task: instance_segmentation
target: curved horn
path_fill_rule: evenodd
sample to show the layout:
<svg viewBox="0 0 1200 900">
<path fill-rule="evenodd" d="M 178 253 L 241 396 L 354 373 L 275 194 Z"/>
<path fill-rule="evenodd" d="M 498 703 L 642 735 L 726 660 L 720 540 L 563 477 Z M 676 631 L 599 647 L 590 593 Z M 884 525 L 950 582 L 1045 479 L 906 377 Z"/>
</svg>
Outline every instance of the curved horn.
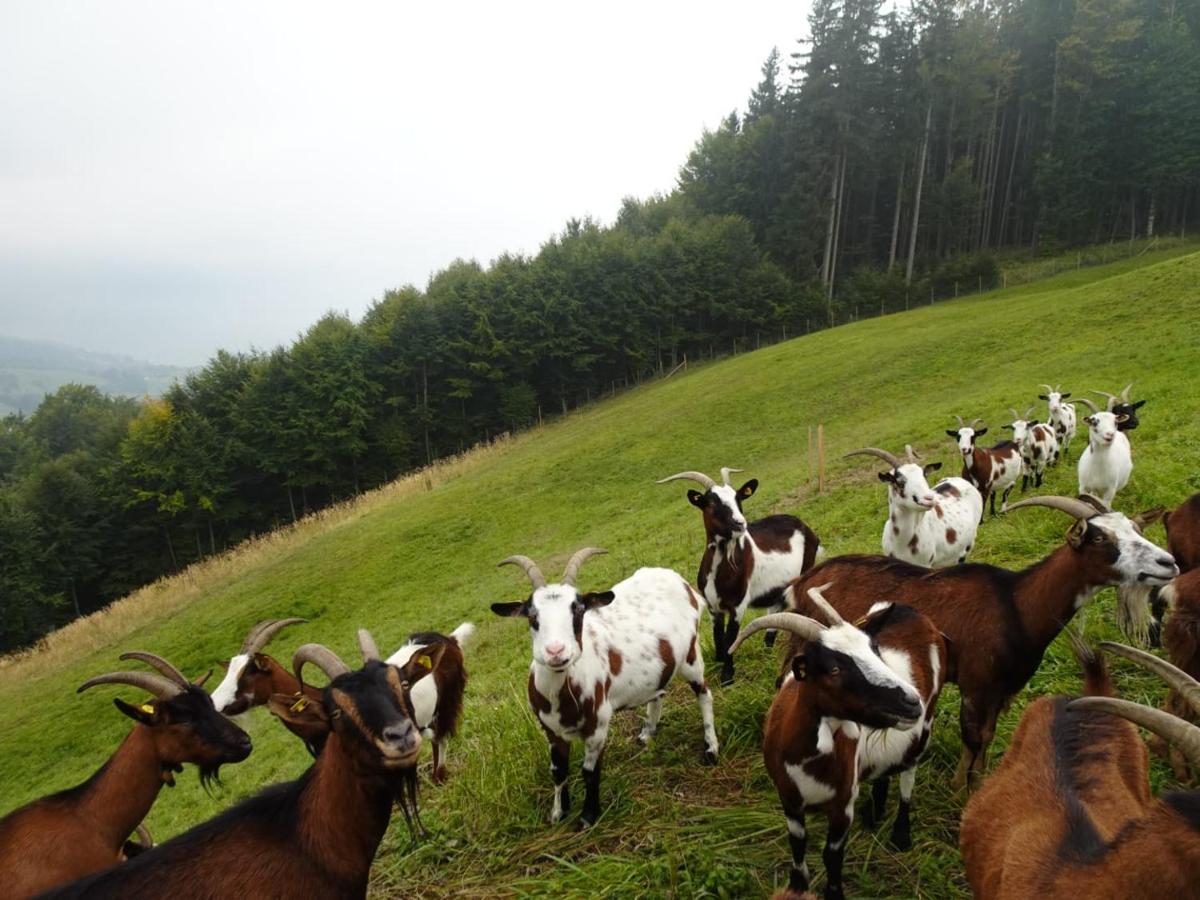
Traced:
<svg viewBox="0 0 1200 900">
<path fill-rule="evenodd" d="M 309 643 L 298 648 L 293 655 L 293 670 L 298 681 L 303 685 L 302 669 L 305 663 L 312 663 L 324 672 L 330 680 L 334 679 L 350 671 L 349 667 L 332 651 L 322 645 L 314 643 Z"/>
<path fill-rule="evenodd" d="M 540 569 L 529 557 L 522 555 L 513 555 L 502 560 L 497 566 L 512 565 L 522 568 L 530 580 L 535 590 L 545 587 L 547 582 Z"/>
<path fill-rule="evenodd" d="M 357 636 L 360 649 L 364 664 L 371 661 L 379 661 L 381 658 L 377 645 L 373 637 L 367 629 L 361 628 L 357 630 Z"/>
<path fill-rule="evenodd" d="M 868 455 L 875 456 L 885 461 L 893 468 L 898 468 L 902 463 L 896 456 L 882 449 L 871 447 L 868 447 L 855 450 L 845 454 L 843 458 L 847 458 L 858 455 Z"/>
<path fill-rule="evenodd" d="M 583 563 L 593 556 L 607 553 L 608 551 L 600 548 L 592 547 L 586 547 L 577 551 L 569 560 L 563 574 L 562 583 L 574 587 L 579 570 Z"/>
<path fill-rule="evenodd" d="M 1057 388 L 1053 388 L 1048 384 L 1042 383 L 1041 386 L 1045 388 L 1048 393 L 1052 393 L 1056 392 Z"/>
<path fill-rule="evenodd" d="M 984 420 L 980 418 L 976 418 L 971 421 L 970 426 L 966 426 L 973 429 L 977 428 L 978 425 L 983 424 Z"/>
<path fill-rule="evenodd" d="M 146 663 L 156 669 L 169 679 L 176 682 L 185 688 L 191 686 L 191 682 L 172 664 L 158 655 L 144 651 L 128 651 L 119 656 L 119 660 L 138 660 Z"/>
<path fill-rule="evenodd" d="M 182 694 L 183 688 L 170 679 L 156 673 L 119 671 L 103 674 L 87 680 L 77 689 L 77 693 L 102 684 L 125 684 L 145 690 L 163 701 Z"/>
<path fill-rule="evenodd" d="M 1100 412 L 1099 408 L 1091 401 L 1087 398 L 1080 396 L 1076 398 L 1079 402 L 1084 404 L 1094 413 Z"/>
<path fill-rule="evenodd" d="M 247 635 L 239 652 L 244 655 L 252 655 L 260 651 L 274 636 L 278 631 L 287 626 L 294 624 L 305 623 L 307 619 L 295 617 L 277 620 L 268 619 L 258 622 Z"/>
<path fill-rule="evenodd" d="M 759 631 L 770 629 L 784 630 L 797 635 L 805 640 L 818 640 L 821 633 L 825 630 L 825 626 L 813 619 L 793 612 L 783 612 L 764 615 L 750 622 L 740 633 L 737 639 L 729 649 L 729 653 L 735 652 L 747 638 Z"/>
<path fill-rule="evenodd" d="M 138 824 L 135 830 L 141 844 L 147 849 L 149 849 L 155 846 L 153 838 L 147 827 L 143 824 Z"/>
<path fill-rule="evenodd" d="M 960 429 L 966 427 L 964 421 L 960 415 L 954 414 L 953 416 L 957 421 L 958 425 Z"/>
<path fill-rule="evenodd" d="M 1040 506 L 1057 509 L 1070 515 L 1077 519 L 1085 520 L 1102 513 L 1089 504 L 1075 498 L 1053 495 L 1048 495 L 1026 499 L 1010 505 L 1009 510 L 1025 507 Z"/>
<path fill-rule="evenodd" d="M 744 471 L 743 469 L 730 467 L 721 467 L 720 471 L 724 485 L 730 485 L 729 476 L 732 473 L 740 473 Z"/>
<path fill-rule="evenodd" d="M 1123 402 L 1127 403 L 1131 402 L 1130 393 L 1134 382 L 1131 382 L 1122 389 L 1120 397 Z"/>
<path fill-rule="evenodd" d="M 1101 390 L 1089 389 L 1089 391 L 1103 396 L 1107 398 L 1107 408 L 1110 412 L 1119 400 L 1118 396 Z"/>
<path fill-rule="evenodd" d="M 1156 734 L 1181 751 L 1193 766 L 1200 766 L 1200 728 L 1174 715 L 1130 701 L 1108 697 L 1084 697 L 1068 703 L 1069 708 L 1106 713 L 1124 718 Z"/>
<path fill-rule="evenodd" d="M 1099 644 L 1103 649 L 1128 659 L 1159 676 L 1168 686 L 1172 688 L 1195 710 L 1200 714 L 1200 682 L 1168 661 L 1147 652 L 1115 642 L 1104 641 Z"/>
<path fill-rule="evenodd" d="M 685 479 L 694 481 L 702 485 L 706 490 L 715 487 L 716 483 L 713 479 L 701 472 L 689 470 L 677 473 L 656 481 L 657 484 L 663 484 L 674 480 Z"/>
<path fill-rule="evenodd" d="M 1023 420 L 1021 416 L 1015 408 L 1009 407 L 1009 411 L 1012 415 L 1014 422 Z"/>
<path fill-rule="evenodd" d="M 1035 406 L 1031 405 L 1027 410 L 1024 417 L 1027 421 L 1032 416 L 1036 408 Z"/>
<path fill-rule="evenodd" d="M 821 611 L 830 626 L 836 626 L 844 624 L 844 620 L 832 605 L 824 597 L 823 592 L 832 586 L 833 582 L 829 582 L 816 588 L 809 588 L 806 593 L 810 599 Z"/>
<path fill-rule="evenodd" d="M 918 463 L 920 459 L 919 455 L 914 450 L 911 444 L 906 444 L 905 447 L 906 462 L 911 463 Z"/>
</svg>

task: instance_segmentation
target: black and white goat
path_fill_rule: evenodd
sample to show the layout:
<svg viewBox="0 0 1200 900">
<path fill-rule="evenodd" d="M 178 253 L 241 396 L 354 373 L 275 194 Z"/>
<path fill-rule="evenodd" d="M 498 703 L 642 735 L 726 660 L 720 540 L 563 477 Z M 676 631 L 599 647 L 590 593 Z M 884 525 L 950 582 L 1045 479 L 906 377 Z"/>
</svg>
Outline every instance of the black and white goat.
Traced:
<svg viewBox="0 0 1200 900">
<path fill-rule="evenodd" d="M 696 696 L 703 722 L 705 762 L 715 763 L 718 750 L 711 695 L 704 678 L 704 664 L 699 644 L 700 597 L 680 574 L 664 568 L 642 568 L 607 591 L 580 593 L 574 584 L 582 562 L 604 550 L 585 548 L 571 556 L 560 583 L 548 583 L 537 565 L 526 556 L 512 556 L 499 563 L 520 566 L 531 580 L 532 592 L 525 601 L 491 604 L 492 611 L 501 616 L 527 618 L 531 629 L 533 654 L 528 681 L 528 696 L 533 712 L 549 739 L 555 793 L 550 822 L 559 822 L 569 807 L 568 781 L 570 742 L 580 740 L 584 743 L 583 776 L 586 794 L 579 824 L 590 827 L 599 815 L 600 764 L 612 715 L 620 710 L 646 704 L 646 719 L 638 740 L 646 745 L 656 732 L 666 687 L 677 673 L 688 682 Z"/>
<path fill-rule="evenodd" d="M 1134 383 L 1130 382 L 1117 396 L 1104 391 L 1091 390 L 1091 392 L 1107 398 L 1107 410 L 1118 416 L 1127 417 L 1118 424 L 1119 431 L 1131 431 L 1136 429 L 1140 423 L 1136 412 L 1145 404 L 1146 400 L 1133 401 L 1129 395 Z"/>
<path fill-rule="evenodd" d="M 1030 406 L 1023 417 L 1016 409 L 1009 408 L 1013 418 L 1011 423 L 1003 427 L 1013 431 L 1013 442 L 1020 450 L 1023 463 L 1022 492 L 1027 490 L 1031 480 L 1036 488 L 1041 486 L 1046 468 L 1057 458 L 1059 451 L 1058 440 L 1054 429 L 1031 418 L 1035 408 Z"/>
<path fill-rule="evenodd" d="M 867 825 L 874 825 L 883 815 L 890 775 L 899 773 L 901 801 L 890 839 L 900 849 L 911 847 L 910 804 L 916 764 L 927 744 L 937 699 L 946 675 L 947 652 L 944 638 L 930 620 L 910 607 L 877 602 L 857 625 L 848 623 L 821 596 L 825 587 L 808 589 L 809 606 L 829 623 L 826 627 L 810 616 L 789 612 L 765 616 L 750 624 L 730 652 L 755 631 L 769 627 L 784 629 L 802 639 L 766 718 L 763 746 L 765 764 L 777 788 L 787 822 L 792 861 L 789 889 L 802 892 L 810 886 L 806 858 L 806 812 L 811 809 L 825 812 L 829 821 L 824 857 L 827 876 L 825 898 L 842 898 L 842 864 L 860 782 L 875 781 Z"/>
<path fill-rule="evenodd" d="M 729 483 L 729 473 L 743 470 L 722 467 L 722 485 L 698 470 L 681 472 L 660 480 L 659 484 L 679 479 L 692 480 L 704 487 L 704 491 L 688 490 L 688 501 L 701 510 L 706 534 L 706 547 L 700 563 L 697 584 L 712 616 L 715 657 L 722 665 L 721 684 L 732 683 L 735 665 L 726 650 L 736 638 L 747 609 L 751 606 L 781 611 L 783 592 L 789 582 L 813 566 L 819 550 L 819 539 L 803 521 L 792 515 L 774 515 L 748 523 L 742 512 L 742 502 L 755 493 L 759 482 L 753 478 L 735 490 Z M 774 643 L 774 631 L 767 634 L 768 647 Z"/>
<path fill-rule="evenodd" d="M 996 516 L 995 497 L 999 493 L 1002 498 L 1001 513 L 1006 512 L 1008 498 L 1023 469 L 1021 450 L 1014 441 L 1002 441 L 989 448 L 978 447 L 975 440 L 987 433 L 987 427 L 976 428 L 983 421 L 975 418 L 968 426 L 960 416 L 955 415 L 960 428 L 946 431 L 947 435 L 956 439 L 963 461 L 963 477 L 980 491 L 985 508 L 990 496 L 991 514 Z"/>
<path fill-rule="evenodd" d="M 1129 440 L 1118 428 L 1128 417 L 1101 410 L 1089 400 L 1083 397 L 1079 400 L 1091 409 L 1092 414 L 1082 419 L 1089 426 L 1089 442 L 1078 462 L 1079 493 L 1097 497 L 1110 506 L 1114 497 L 1128 483 L 1133 467 L 1131 448 Z"/>
<path fill-rule="evenodd" d="M 931 489 L 927 480 L 928 474 L 941 468 L 940 462 L 922 466 L 911 446 L 906 444 L 906 456 L 903 460 L 880 448 L 864 448 L 853 451 L 845 456 L 870 455 L 882 459 L 891 467 L 889 471 L 878 473 L 879 480 L 889 485 L 888 496 L 889 515 L 883 529 L 882 542 L 884 553 L 891 557 L 927 567 L 938 567 L 964 562 L 974 545 L 977 528 L 983 514 L 983 499 L 978 489 L 963 478 L 949 477 L 942 479 Z"/>
<path fill-rule="evenodd" d="M 1042 384 L 1047 393 L 1039 395 L 1039 398 L 1048 402 L 1048 423 L 1052 427 L 1056 441 L 1054 458 L 1048 462 L 1056 464 L 1060 454 L 1065 458 L 1069 458 L 1070 444 L 1076 433 L 1076 412 L 1073 404 L 1062 402 L 1071 396 L 1070 392 L 1061 393 L 1061 385 L 1053 387 L 1047 384 Z"/>
</svg>

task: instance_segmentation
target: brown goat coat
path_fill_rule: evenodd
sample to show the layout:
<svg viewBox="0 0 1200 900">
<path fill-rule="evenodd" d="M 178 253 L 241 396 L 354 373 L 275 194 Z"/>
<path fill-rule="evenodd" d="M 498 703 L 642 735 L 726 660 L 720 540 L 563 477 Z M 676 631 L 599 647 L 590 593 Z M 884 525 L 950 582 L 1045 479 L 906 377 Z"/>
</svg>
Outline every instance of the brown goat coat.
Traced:
<svg viewBox="0 0 1200 900">
<path fill-rule="evenodd" d="M 1177 577 L 1168 588 L 1172 597 L 1171 613 L 1163 632 L 1163 645 L 1171 662 L 1194 678 L 1200 680 L 1200 569 L 1193 569 Z M 1165 741 L 1156 736 L 1151 738 L 1150 746 L 1156 754 L 1168 759 L 1177 779 L 1181 781 L 1191 781 L 1192 773 L 1184 757 L 1177 749 L 1168 747 Z M 1175 690 L 1171 688 L 1162 708 L 1188 721 L 1196 721 L 1198 717 L 1192 707 L 1181 698 Z"/>
<path fill-rule="evenodd" d="M 1193 495 L 1165 517 L 1164 522 L 1167 531 L 1169 552 L 1174 556 L 1181 571 L 1185 572 L 1200 567 L 1200 492 Z"/>
</svg>

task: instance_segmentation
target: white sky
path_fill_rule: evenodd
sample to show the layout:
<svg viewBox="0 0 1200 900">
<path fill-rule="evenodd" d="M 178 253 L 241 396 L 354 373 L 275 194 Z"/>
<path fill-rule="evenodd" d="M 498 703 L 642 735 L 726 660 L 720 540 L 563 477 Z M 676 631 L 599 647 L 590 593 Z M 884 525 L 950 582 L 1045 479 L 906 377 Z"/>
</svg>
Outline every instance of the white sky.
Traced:
<svg viewBox="0 0 1200 900">
<path fill-rule="evenodd" d="M 806 27 L 807 0 L 726 2 L 486 3 L 329 3 L 0 0 L 0 334 L 45 339 L 167 363 L 198 365 L 219 348 L 268 347 L 291 340 L 328 309 L 347 310 L 357 318 L 384 289 L 412 282 L 423 288 L 430 274 L 460 256 L 487 263 L 504 251 L 532 253 L 572 215 L 612 222 L 622 197 L 670 190 L 694 140 L 747 98 L 773 45 L 787 58 Z"/>
</svg>

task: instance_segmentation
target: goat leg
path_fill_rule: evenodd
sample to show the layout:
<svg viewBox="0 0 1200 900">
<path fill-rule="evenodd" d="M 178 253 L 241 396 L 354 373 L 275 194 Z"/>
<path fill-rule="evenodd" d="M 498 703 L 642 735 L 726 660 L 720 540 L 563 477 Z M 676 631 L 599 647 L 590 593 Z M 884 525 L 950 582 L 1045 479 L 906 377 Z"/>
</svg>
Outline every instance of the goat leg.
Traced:
<svg viewBox="0 0 1200 900">
<path fill-rule="evenodd" d="M 802 802 L 792 803 L 784 800 L 783 809 L 787 822 L 789 844 L 792 856 L 792 864 L 789 879 L 789 888 L 799 894 L 808 890 L 810 875 L 806 859 L 807 836 L 805 820 L 805 809 Z"/>
<path fill-rule="evenodd" d="M 554 802 L 550 820 L 552 824 L 559 822 L 570 806 L 570 800 L 567 782 L 569 774 L 569 744 L 559 738 L 551 737 L 550 744 L 551 770 L 555 788 Z"/>
<path fill-rule="evenodd" d="M 915 766 L 902 772 L 899 776 L 900 800 L 897 814 L 890 837 L 890 842 L 897 850 L 909 850 L 912 845 L 910 819 L 911 797 L 915 779 Z"/>
<path fill-rule="evenodd" d="M 846 842 L 852 820 L 847 811 L 830 811 L 826 844 L 823 853 L 823 860 L 826 871 L 826 884 L 824 896 L 827 900 L 844 900 L 844 894 L 842 874 Z M 848 811 L 854 810 L 852 800 Z"/>
</svg>

